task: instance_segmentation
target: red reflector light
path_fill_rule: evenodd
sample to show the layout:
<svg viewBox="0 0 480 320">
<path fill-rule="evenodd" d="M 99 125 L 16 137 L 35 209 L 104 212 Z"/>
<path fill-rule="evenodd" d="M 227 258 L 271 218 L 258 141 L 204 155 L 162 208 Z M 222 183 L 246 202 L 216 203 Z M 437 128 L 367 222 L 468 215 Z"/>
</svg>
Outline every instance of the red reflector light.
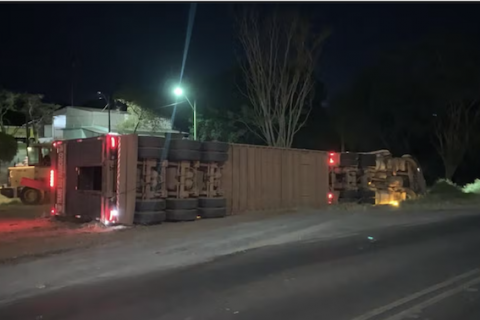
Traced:
<svg viewBox="0 0 480 320">
<path fill-rule="evenodd" d="M 328 193 L 327 196 L 328 200 L 328 204 L 332 204 L 334 199 L 334 194 L 332 193 Z"/>
<path fill-rule="evenodd" d="M 110 138 L 110 144 L 111 148 L 116 148 L 117 144 L 116 142 L 116 138 L 112 136 Z"/>
<path fill-rule="evenodd" d="M 331 152 L 333 153 L 329 153 L 329 159 L 328 161 L 329 165 L 334 165 L 335 163 L 335 153 Z"/>
<path fill-rule="evenodd" d="M 55 175 L 54 170 L 50 170 L 50 178 L 49 183 L 50 187 L 52 187 L 53 189 L 54 185 L 54 181 Z"/>
</svg>

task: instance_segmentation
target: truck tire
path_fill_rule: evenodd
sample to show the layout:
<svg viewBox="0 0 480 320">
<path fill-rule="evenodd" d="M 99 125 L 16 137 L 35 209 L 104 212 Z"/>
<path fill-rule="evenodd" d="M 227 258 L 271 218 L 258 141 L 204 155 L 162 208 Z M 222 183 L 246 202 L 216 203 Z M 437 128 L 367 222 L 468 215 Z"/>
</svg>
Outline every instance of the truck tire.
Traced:
<svg viewBox="0 0 480 320">
<path fill-rule="evenodd" d="M 358 160 L 360 169 L 361 168 L 376 167 L 376 163 L 377 155 L 375 154 L 359 154 L 359 158 Z"/>
<path fill-rule="evenodd" d="M 340 166 L 345 167 L 357 166 L 358 164 L 358 154 L 356 153 L 341 153 L 340 156 Z"/>
<path fill-rule="evenodd" d="M 228 153 L 220 152 L 202 152 L 200 161 L 203 162 L 207 163 L 214 162 L 222 163 L 227 161 L 228 159 Z"/>
<path fill-rule="evenodd" d="M 173 162 L 186 161 L 198 161 L 201 159 L 201 155 L 200 151 L 194 150 L 182 149 L 184 150 L 176 149 L 170 149 L 168 155 L 168 160 Z"/>
<path fill-rule="evenodd" d="M 204 141 L 206 142 L 202 142 L 201 149 L 203 151 L 214 152 L 218 152 L 227 153 L 229 149 L 229 144 L 224 142 L 214 141 Z"/>
<path fill-rule="evenodd" d="M 341 196 L 338 198 L 344 199 L 348 199 L 357 200 L 360 196 L 358 191 L 356 190 L 343 190 L 345 191 L 341 191 L 339 196 Z"/>
<path fill-rule="evenodd" d="M 134 221 L 133 219 L 134 224 L 143 225 L 147 225 L 158 224 L 164 222 L 166 219 L 166 212 L 164 211 L 145 211 L 143 212 L 135 212 L 134 217 Z"/>
<path fill-rule="evenodd" d="M 167 210 L 166 213 L 166 220 L 169 221 L 175 222 L 184 221 L 195 221 L 197 218 L 197 213 L 198 215 L 197 209 L 179 209 L 175 210 Z"/>
<path fill-rule="evenodd" d="M 376 200 L 375 197 L 371 197 L 369 198 L 364 198 L 360 199 L 360 202 L 358 203 L 365 204 L 369 204 L 374 205 L 376 204 Z"/>
<path fill-rule="evenodd" d="M 166 201 L 166 207 L 167 209 L 176 210 L 187 210 L 196 209 L 198 205 L 198 199 L 196 198 L 179 199 L 175 198 L 167 198 Z"/>
<path fill-rule="evenodd" d="M 201 208 L 219 208 L 226 207 L 226 198 L 199 198 L 198 201 L 198 207 Z"/>
<path fill-rule="evenodd" d="M 6 188 L 0 187 L 0 194 L 3 195 L 3 196 L 11 199 L 12 198 L 14 198 L 15 192 L 16 191 L 12 188 Z"/>
<path fill-rule="evenodd" d="M 23 187 L 21 191 L 19 196 L 22 203 L 26 205 L 37 205 L 41 203 L 42 201 L 42 192 L 39 190 L 27 187 Z"/>
<path fill-rule="evenodd" d="M 226 216 L 227 210 L 225 207 L 221 207 L 217 208 L 199 208 L 198 210 L 198 214 L 202 219 L 215 218 L 222 218 Z"/>
<path fill-rule="evenodd" d="M 166 204 L 165 200 L 161 199 L 156 199 L 152 200 L 136 200 L 135 209 L 136 212 L 147 212 L 151 211 L 152 212 L 165 210 L 166 206 Z"/>
<path fill-rule="evenodd" d="M 138 148 L 138 159 L 161 159 L 164 149 L 162 148 L 144 147 L 140 147 L 142 148 Z"/>
<path fill-rule="evenodd" d="M 376 192 L 373 190 L 365 189 L 361 189 L 363 190 L 359 190 L 359 194 L 361 198 L 371 198 L 376 196 Z"/>
<path fill-rule="evenodd" d="M 165 138 L 161 137 L 149 136 L 138 136 L 138 147 L 141 148 L 163 148 L 165 143 Z"/>
<path fill-rule="evenodd" d="M 201 142 L 199 141 L 183 139 L 172 139 L 170 142 L 169 149 L 172 150 L 186 150 L 199 151 L 201 147 Z"/>
</svg>

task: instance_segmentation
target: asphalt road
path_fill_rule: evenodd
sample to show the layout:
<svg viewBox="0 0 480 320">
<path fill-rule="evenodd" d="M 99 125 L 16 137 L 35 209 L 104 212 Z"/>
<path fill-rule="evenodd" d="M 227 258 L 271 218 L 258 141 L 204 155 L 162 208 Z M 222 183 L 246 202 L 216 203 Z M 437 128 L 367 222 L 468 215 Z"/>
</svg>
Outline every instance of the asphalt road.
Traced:
<svg viewBox="0 0 480 320">
<path fill-rule="evenodd" d="M 222 320 L 234 319 L 317 320 L 387 320 L 416 319 L 425 320 L 480 319 L 480 219 L 475 217 L 431 225 L 381 230 L 326 242 L 314 241 L 262 248 L 227 256 L 204 264 L 163 272 L 152 273 L 138 277 L 67 288 L 0 306 L 0 319 L 52 319 L 71 320 L 75 319 L 156 320 L 166 319 L 193 320 L 215 319 Z"/>
</svg>

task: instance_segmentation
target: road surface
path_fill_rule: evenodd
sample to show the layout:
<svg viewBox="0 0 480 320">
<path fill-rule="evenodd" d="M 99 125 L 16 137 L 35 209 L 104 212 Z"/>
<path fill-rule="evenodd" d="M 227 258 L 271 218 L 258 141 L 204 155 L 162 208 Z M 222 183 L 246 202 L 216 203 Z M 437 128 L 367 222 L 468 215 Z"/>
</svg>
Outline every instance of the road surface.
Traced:
<svg viewBox="0 0 480 320">
<path fill-rule="evenodd" d="M 470 217 L 448 222 L 404 228 L 391 228 L 369 233 L 363 233 L 331 241 L 312 240 L 284 245 L 265 247 L 223 257 L 210 262 L 169 271 L 155 272 L 136 277 L 66 288 L 0 306 L 0 319 L 53 319 L 70 320 L 83 319 L 184 320 L 229 319 L 322 320 L 389 320 L 414 319 L 427 320 L 480 320 L 480 218 Z"/>
</svg>

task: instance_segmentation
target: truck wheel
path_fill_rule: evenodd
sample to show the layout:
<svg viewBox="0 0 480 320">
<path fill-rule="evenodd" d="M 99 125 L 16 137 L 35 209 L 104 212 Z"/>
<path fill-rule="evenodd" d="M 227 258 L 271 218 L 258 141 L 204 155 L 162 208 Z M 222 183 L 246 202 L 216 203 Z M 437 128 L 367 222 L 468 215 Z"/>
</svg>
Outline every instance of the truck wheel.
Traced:
<svg viewBox="0 0 480 320">
<path fill-rule="evenodd" d="M 39 204 L 42 200 L 42 194 L 40 190 L 35 189 L 27 187 L 24 187 L 21 191 L 19 196 L 22 203 L 26 205 L 35 205 Z"/>
<path fill-rule="evenodd" d="M 165 210 L 166 206 L 165 200 L 161 199 L 156 199 L 152 200 L 136 200 L 135 207 L 135 211 L 138 212 L 145 212 L 152 211 L 152 212 Z"/>
<path fill-rule="evenodd" d="M 133 219 L 134 224 L 144 225 L 148 225 L 157 224 L 164 222 L 166 219 L 166 212 L 164 211 L 145 211 L 143 212 L 135 212 L 134 217 L 134 221 Z"/>
<path fill-rule="evenodd" d="M 201 142 L 199 141 L 183 139 L 172 139 L 170 142 L 170 147 L 169 145 L 170 150 L 186 150 L 199 151 L 201 147 Z"/>
<path fill-rule="evenodd" d="M 369 198 L 362 198 L 360 201 L 361 204 L 369 204 L 374 205 L 376 204 L 376 200 L 375 197 L 371 197 Z"/>
<path fill-rule="evenodd" d="M 228 152 L 229 148 L 229 144 L 224 142 L 214 141 L 204 141 L 206 142 L 202 142 L 201 150 L 203 151 L 214 152 L 220 152 L 224 153 Z"/>
<path fill-rule="evenodd" d="M 345 190 L 340 192 L 340 198 L 344 199 L 348 199 L 357 200 L 360 196 L 359 192 L 356 190 Z"/>
<path fill-rule="evenodd" d="M 175 222 L 180 221 L 193 221 L 197 219 L 197 213 L 198 215 L 197 209 L 180 209 L 176 210 L 167 210 L 166 213 L 166 220 L 169 221 Z"/>
<path fill-rule="evenodd" d="M 212 162 L 217 162 L 222 163 L 227 161 L 228 159 L 228 153 L 220 152 L 202 152 L 201 155 L 201 162 L 207 162 L 205 163 Z"/>
<path fill-rule="evenodd" d="M 198 209 L 198 213 L 200 217 L 205 219 L 208 218 L 221 218 L 226 216 L 227 210 L 225 207 L 220 207 L 222 208 L 200 208 Z"/>
<path fill-rule="evenodd" d="M 359 194 L 361 198 L 375 198 L 376 194 L 377 193 L 373 190 L 363 189 L 364 190 L 359 190 Z"/>
<path fill-rule="evenodd" d="M 198 205 L 198 199 L 196 198 L 179 199 L 175 198 L 169 198 L 167 199 L 166 200 L 166 208 L 168 209 L 177 210 L 177 209 L 181 210 L 186 209 L 184 210 L 196 209 Z"/>
<path fill-rule="evenodd" d="M 165 138 L 161 137 L 149 136 L 138 136 L 138 147 L 141 148 L 163 148 L 165 143 Z"/>
<path fill-rule="evenodd" d="M 359 154 L 359 160 L 358 158 L 360 168 L 376 167 L 376 163 L 377 155 L 375 154 Z"/>
<path fill-rule="evenodd" d="M 353 167 L 358 165 L 358 154 L 356 153 L 341 153 L 340 156 L 340 166 L 345 167 Z"/>
<path fill-rule="evenodd" d="M 198 207 L 203 208 L 221 208 L 226 207 L 226 198 L 199 198 L 198 201 Z"/>
<path fill-rule="evenodd" d="M 168 160 L 175 162 L 184 161 L 198 161 L 201 159 L 201 155 L 200 151 L 186 149 L 182 150 L 171 149 L 168 153 Z"/>
<path fill-rule="evenodd" d="M 162 148 L 145 147 L 141 147 L 139 148 L 138 149 L 138 159 L 161 159 L 164 149 Z"/>
</svg>

